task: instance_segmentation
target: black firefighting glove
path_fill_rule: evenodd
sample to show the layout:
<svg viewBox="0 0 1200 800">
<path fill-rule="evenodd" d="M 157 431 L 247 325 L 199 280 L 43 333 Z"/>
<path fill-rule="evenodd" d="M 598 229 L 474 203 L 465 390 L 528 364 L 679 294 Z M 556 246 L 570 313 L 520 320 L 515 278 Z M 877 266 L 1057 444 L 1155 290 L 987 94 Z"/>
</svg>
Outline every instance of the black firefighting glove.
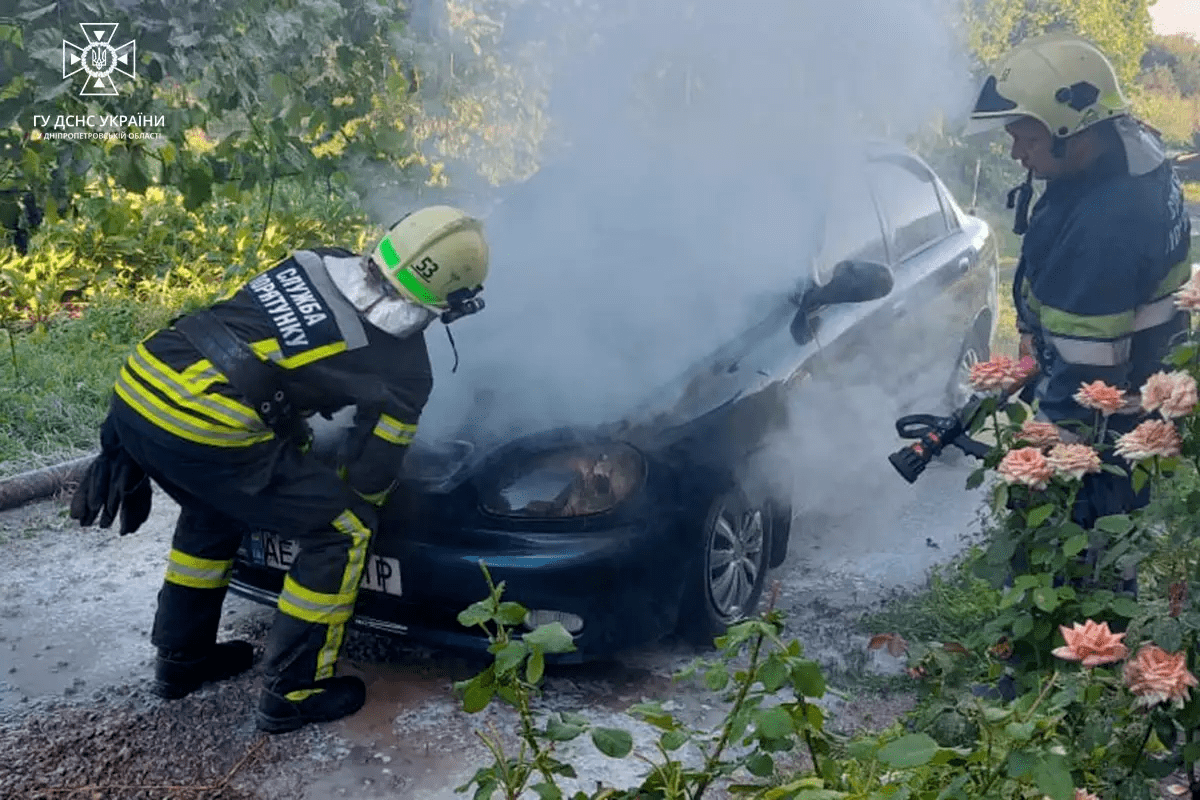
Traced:
<svg viewBox="0 0 1200 800">
<path fill-rule="evenodd" d="M 119 534 L 123 536 L 137 530 L 148 517 L 151 508 L 152 490 L 148 476 L 121 446 L 110 426 L 106 423 L 101 430 L 101 454 L 91 463 L 72 499 L 69 515 L 85 527 L 93 524 L 99 515 L 99 526 L 107 530 L 119 514 L 120 520 Z"/>
</svg>

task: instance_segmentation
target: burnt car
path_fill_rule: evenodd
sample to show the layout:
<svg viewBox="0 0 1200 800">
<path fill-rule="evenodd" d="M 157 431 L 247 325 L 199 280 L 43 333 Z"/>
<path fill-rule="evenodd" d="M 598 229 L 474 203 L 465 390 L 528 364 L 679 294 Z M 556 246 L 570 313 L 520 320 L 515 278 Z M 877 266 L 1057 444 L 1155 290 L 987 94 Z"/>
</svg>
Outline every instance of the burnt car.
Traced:
<svg viewBox="0 0 1200 800">
<path fill-rule="evenodd" d="M 963 211 L 928 164 L 901 146 L 876 142 L 868 149 L 861 168 L 837 183 L 820 222 L 820 246 L 796 291 L 782 295 L 742 332 L 694 364 L 684 364 L 656 395 L 615 422 L 597 426 L 552 428 L 481 448 L 460 440 L 415 444 L 406 457 L 404 482 L 384 509 L 360 591 L 354 624 L 377 632 L 403 634 L 436 646 L 481 650 L 488 644 L 479 630 L 461 627 L 456 614 L 487 594 L 480 562 L 506 587 L 505 596 L 528 607 L 527 627 L 558 621 L 574 636 L 577 650 L 560 658 L 588 661 L 677 631 L 702 644 L 757 607 L 769 571 L 784 563 L 792 525 L 792 498 L 747 477 L 773 431 L 781 430 L 814 375 L 844 386 L 864 381 L 910 405 L 930 402 L 931 390 L 945 407 L 962 399 L 969 365 L 988 357 L 997 304 L 997 246 L 986 222 Z M 254 531 L 248 535 L 234 567 L 232 591 L 263 603 L 274 603 L 295 550 L 283 531 Z"/>
</svg>

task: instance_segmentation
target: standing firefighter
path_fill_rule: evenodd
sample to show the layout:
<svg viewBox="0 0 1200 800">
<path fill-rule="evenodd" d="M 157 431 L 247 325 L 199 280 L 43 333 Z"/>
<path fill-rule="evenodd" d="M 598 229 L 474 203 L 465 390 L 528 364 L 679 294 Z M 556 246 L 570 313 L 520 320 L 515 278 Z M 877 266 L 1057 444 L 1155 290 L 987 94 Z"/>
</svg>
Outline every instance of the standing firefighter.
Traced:
<svg viewBox="0 0 1200 800">
<path fill-rule="evenodd" d="M 1094 415 L 1073 399 L 1083 383 L 1102 381 L 1127 391 L 1126 409 L 1109 417 L 1108 431 L 1126 433 L 1138 423 L 1137 390 L 1150 375 L 1160 370 L 1172 337 L 1188 327 L 1187 314 L 1176 309 L 1172 295 L 1189 277 L 1188 253 L 1191 228 L 1179 182 L 1157 135 L 1132 117 L 1110 62 L 1093 44 L 1069 34 L 1051 34 L 1027 40 L 1008 54 L 984 83 L 970 119 L 968 134 L 1004 126 L 1012 138 L 1011 155 L 1028 170 L 1026 181 L 1009 195 L 1009 206 L 1017 209 L 1015 232 L 1024 236 L 1013 288 L 1022 355 L 1035 358 L 1040 372 L 1023 397 L 1038 400 L 1039 417 L 1059 425 L 1064 439 L 1070 441 L 1071 421 L 1091 421 Z M 1087 476 L 1075 512 L 1076 521 L 1089 528 L 1099 516 L 1127 512 L 1148 502 L 1148 492 L 1134 492 L 1129 478 L 1105 472 Z M 1046 189 L 1029 214 L 1033 178 L 1046 180 Z"/>
<path fill-rule="evenodd" d="M 120 371 L 110 412 L 101 429 L 102 450 L 72 501 L 71 515 L 83 525 L 108 526 L 119 514 L 122 534 L 136 529 L 149 514 L 151 478 L 181 505 L 152 633 L 158 652 L 153 690 L 166 699 L 182 698 L 204 683 L 234 676 L 253 665 L 253 648 L 245 641 L 215 642 L 234 555 L 248 528 L 278 530 L 299 542 L 300 550 L 286 576 L 265 653 L 265 684 L 257 712 L 257 727 L 274 734 L 352 714 L 364 705 L 365 689 L 359 678 L 333 675 L 347 624 L 353 611 L 377 511 L 397 481 L 402 459 L 433 385 L 423 330 L 436 318 L 448 323 L 484 307 L 479 293 L 487 273 L 488 249 L 480 223 L 454 208 L 436 205 L 416 211 L 393 225 L 368 257 L 338 248 L 302 250 L 249 281 L 227 300 L 179 319 L 141 342 Z M 330 413 L 355 404 L 354 425 L 332 467 L 308 451 L 310 432 L 305 416 Z"/>
</svg>

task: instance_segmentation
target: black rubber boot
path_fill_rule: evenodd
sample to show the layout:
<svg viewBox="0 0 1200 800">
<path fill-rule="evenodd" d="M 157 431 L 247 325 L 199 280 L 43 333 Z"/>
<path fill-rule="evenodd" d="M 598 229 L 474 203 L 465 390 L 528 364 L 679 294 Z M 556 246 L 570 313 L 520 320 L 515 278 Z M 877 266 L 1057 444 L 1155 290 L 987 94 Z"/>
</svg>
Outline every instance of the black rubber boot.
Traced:
<svg viewBox="0 0 1200 800">
<path fill-rule="evenodd" d="M 365 704 L 365 684 L 358 677 L 342 676 L 321 680 L 310 686 L 284 692 L 279 690 L 264 689 L 256 714 L 257 728 L 268 733 L 282 733 L 296 730 L 309 723 L 334 721 L 357 712 Z"/>
<path fill-rule="evenodd" d="M 200 688 L 203 684 L 228 679 L 249 669 L 254 663 L 253 646 L 248 642 L 235 640 L 214 645 L 208 653 L 200 656 L 171 652 L 160 649 L 156 664 L 153 692 L 164 699 L 179 699 Z"/>
</svg>

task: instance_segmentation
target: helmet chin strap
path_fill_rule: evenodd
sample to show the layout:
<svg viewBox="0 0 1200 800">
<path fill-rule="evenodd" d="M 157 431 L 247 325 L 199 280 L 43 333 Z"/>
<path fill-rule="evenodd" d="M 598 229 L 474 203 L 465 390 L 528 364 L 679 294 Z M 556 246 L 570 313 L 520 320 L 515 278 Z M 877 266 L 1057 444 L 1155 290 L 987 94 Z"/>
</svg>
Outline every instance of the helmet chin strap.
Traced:
<svg viewBox="0 0 1200 800">
<path fill-rule="evenodd" d="M 1028 228 L 1028 212 L 1033 193 L 1033 170 L 1029 169 L 1023 183 L 1008 192 L 1006 206 L 1009 210 L 1016 208 L 1013 231 L 1018 235 L 1024 235 Z"/>
</svg>

